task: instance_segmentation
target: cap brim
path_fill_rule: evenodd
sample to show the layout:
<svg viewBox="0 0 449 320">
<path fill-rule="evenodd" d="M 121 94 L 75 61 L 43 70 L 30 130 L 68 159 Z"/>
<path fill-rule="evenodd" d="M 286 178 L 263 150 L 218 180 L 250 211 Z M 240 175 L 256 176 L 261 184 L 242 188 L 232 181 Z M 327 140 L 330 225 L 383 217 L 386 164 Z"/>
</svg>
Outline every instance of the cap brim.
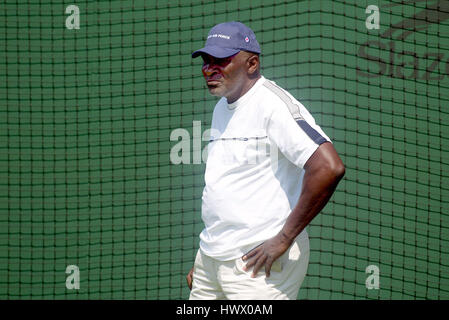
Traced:
<svg viewBox="0 0 449 320">
<path fill-rule="evenodd" d="M 224 48 L 216 46 L 207 46 L 192 53 L 192 58 L 196 58 L 197 57 L 203 53 L 210 55 L 217 58 L 226 58 L 231 56 L 239 52 L 240 50 L 238 49 Z"/>
</svg>

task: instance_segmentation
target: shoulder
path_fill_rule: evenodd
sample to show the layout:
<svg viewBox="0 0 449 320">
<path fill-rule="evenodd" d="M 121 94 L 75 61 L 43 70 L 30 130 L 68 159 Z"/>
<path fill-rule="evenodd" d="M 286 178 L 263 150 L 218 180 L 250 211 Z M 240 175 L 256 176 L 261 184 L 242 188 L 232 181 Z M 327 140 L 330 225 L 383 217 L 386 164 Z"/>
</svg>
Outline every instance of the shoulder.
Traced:
<svg viewBox="0 0 449 320">
<path fill-rule="evenodd" d="M 266 80 L 263 84 L 263 88 L 266 96 L 271 99 L 286 105 L 293 103 L 298 105 L 302 104 L 292 95 L 285 89 L 280 86 L 273 81 L 266 79 Z"/>
<path fill-rule="evenodd" d="M 264 79 L 258 90 L 257 97 L 257 103 L 259 107 L 269 112 L 273 112 L 276 108 L 282 101 L 273 89 L 276 85 L 272 80 Z"/>
<path fill-rule="evenodd" d="M 262 86 L 263 96 L 263 103 L 272 111 L 270 112 L 288 111 L 292 114 L 300 113 L 305 107 L 292 95 L 286 90 L 278 85 L 273 81 L 266 79 Z"/>
</svg>

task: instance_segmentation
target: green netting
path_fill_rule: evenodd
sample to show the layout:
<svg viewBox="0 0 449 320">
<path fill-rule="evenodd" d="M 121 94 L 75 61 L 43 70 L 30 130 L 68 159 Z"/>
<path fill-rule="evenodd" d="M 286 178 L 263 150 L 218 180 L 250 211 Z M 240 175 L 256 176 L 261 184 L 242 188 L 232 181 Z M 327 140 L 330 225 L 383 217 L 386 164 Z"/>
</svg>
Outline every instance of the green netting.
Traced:
<svg viewBox="0 0 449 320">
<path fill-rule="evenodd" d="M 199 1 L 79 1 L 73 2 L 4 0 L 0 16 L 0 295 L 1 299 L 188 299 L 185 276 L 192 266 L 202 225 L 200 214 L 204 163 L 195 163 L 173 164 L 169 152 L 178 141 L 170 141 L 171 132 L 182 127 L 190 136 L 189 144 L 193 147 L 194 124 L 201 123 L 201 133 L 209 127 L 215 98 L 209 95 L 201 77 L 201 61 L 191 59 L 190 53 L 203 45 L 208 30 L 218 22 L 240 20 L 254 30 L 261 45 L 263 74 L 291 92 L 306 106 L 333 141 L 346 166 L 346 176 L 323 213 L 310 225 L 311 251 L 309 271 L 298 297 L 312 299 L 449 299 L 449 291 L 449 1 L 436 1 Z M 80 29 L 66 29 L 67 8 L 72 3 L 80 8 Z M 74 264 L 80 269 L 80 289 L 66 288 L 66 267 Z M 369 5 L 379 6 L 379 29 L 367 29 L 365 22 L 371 13 L 364 12 Z M 366 289 L 368 265 L 379 267 L 379 289 Z"/>
</svg>

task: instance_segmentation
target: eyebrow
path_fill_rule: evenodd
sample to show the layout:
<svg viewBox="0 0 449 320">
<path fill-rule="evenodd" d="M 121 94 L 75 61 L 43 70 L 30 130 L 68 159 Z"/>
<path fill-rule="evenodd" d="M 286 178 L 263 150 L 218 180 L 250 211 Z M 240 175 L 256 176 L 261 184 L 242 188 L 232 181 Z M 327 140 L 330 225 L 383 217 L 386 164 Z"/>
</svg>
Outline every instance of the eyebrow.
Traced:
<svg viewBox="0 0 449 320">
<path fill-rule="evenodd" d="M 211 62 L 216 64 L 220 64 L 226 62 L 230 62 L 236 55 L 236 54 L 231 56 L 223 58 L 217 58 L 209 55 L 207 56 L 203 56 L 203 61 L 206 63 L 211 63 Z"/>
</svg>

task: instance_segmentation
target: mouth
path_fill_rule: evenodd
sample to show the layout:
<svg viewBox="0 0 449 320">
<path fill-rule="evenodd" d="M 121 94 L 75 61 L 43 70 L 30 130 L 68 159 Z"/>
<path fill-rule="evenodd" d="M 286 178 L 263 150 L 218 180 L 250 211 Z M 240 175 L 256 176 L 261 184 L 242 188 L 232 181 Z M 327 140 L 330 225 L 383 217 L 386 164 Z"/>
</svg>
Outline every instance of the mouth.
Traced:
<svg viewBox="0 0 449 320">
<path fill-rule="evenodd" d="M 220 86 L 221 82 L 216 80 L 207 80 L 207 86 L 209 90 L 212 90 L 218 88 Z"/>
<path fill-rule="evenodd" d="M 211 84 L 211 85 L 216 84 L 218 84 L 220 79 L 222 78 L 222 75 L 220 74 L 214 74 L 206 78 L 206 81 L 208 85 Z"/>
<path fill-rule="evenodd" d="M 217 90 L 220 86 L 218 82 L 208 82 L 207 85 L 208 90 L 211 92 Z"/>
<path fill-rule="evenodd" d="M 213 80 L 208 80 L 207 82 L 207 86 L 210 87 L 217 87 L 220 83 L 219 81 Z"/>
</svg>

